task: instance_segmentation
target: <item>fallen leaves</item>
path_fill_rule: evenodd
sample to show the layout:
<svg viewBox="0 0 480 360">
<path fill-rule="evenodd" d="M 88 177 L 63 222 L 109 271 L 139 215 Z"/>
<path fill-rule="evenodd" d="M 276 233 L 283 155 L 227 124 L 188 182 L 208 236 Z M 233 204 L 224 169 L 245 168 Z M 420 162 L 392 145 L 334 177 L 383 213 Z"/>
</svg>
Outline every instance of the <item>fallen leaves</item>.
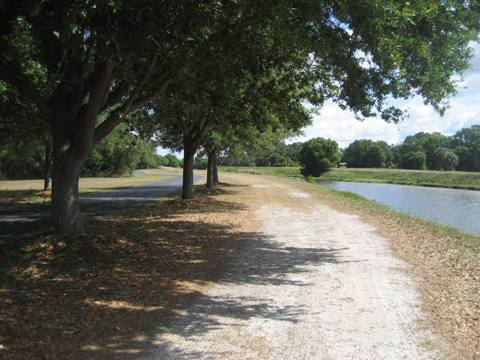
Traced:
<svg viewBox="0 0 480 360">
<path fill-rule="evenodd" d="M 14 253 L 2 254 L 0 261 L 0 358 L 7 359 L 39 358 L 44 359 L 89 357 L 110 358 L 115 354 L 148 352 L 155 340 L 155 335 L 174 317 L 183 312 L 192 295 L 211 282 L 216 275 L 212 268 L 221 266 L 223 257 L 232 242 L 236 241 L 249 220 L 250 212 L 245 199 L 249 196 L 242 188 L 222 187 L 211 193 L 199 188 L 194 200 L 166 199 L 147 206 L 96 218 L 87 224 L 87 234 L 69 239 L 45 235 Z"/>
</svg>

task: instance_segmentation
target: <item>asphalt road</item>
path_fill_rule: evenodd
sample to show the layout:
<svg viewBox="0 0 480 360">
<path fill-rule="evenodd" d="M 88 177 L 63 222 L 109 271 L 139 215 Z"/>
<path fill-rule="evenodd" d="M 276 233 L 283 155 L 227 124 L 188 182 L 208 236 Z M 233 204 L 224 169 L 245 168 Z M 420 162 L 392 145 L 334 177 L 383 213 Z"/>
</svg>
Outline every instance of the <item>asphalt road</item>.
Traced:
<svg viewBox="0 0 480 360">
<path fill-rule="evenodd" d="M 146 202 L 151 201 L 159 197 L 168 195 L 181 190 L 182 184 L 182 175 L 180 174 L 174 177 L 150 184 L 105 192 L 100 192 L 81 196 L 81 210 L 85 217 L 99 215 L 142 205 Z M 51 225 L 51 216 L 49 204 L 24 204 L 0 209 L 0 246 L 16 246 L 34 237 L 46 229 Z M 199 176 L 195 176 L 195 182 L 202 178 Z M 173 173 L 166 173 L 170 177 Z"/>
</svg>

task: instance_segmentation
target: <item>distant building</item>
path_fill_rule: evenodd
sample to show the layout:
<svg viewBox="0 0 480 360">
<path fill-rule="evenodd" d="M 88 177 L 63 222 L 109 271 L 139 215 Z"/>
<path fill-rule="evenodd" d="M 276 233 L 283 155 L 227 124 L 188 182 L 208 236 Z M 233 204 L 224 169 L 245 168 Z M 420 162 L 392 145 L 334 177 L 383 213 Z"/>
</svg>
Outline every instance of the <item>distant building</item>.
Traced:
<svg viewBox="0 0 480 360">
<path fill-rule="evenodd" d="M 347 167 L 347 163 L 345 162 L 340 162 L 339 164 L 338 162 L 338 167 L 341 168 L 345 168 Z"/>
</svg>

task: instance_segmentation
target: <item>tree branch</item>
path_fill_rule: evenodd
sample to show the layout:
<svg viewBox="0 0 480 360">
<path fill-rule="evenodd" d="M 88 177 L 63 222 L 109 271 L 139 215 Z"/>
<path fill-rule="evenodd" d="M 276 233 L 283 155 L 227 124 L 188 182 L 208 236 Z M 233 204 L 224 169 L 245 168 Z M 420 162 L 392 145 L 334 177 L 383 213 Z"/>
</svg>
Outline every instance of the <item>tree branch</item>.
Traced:
<svg viewBox="0 0 480 360">
<path fill-rule="evenodd" d="M 97 65 L 95 80 L 89 92 L 89 101 L 77 116 L 75 128 L 72 133 L 75 137 L 74 141 L 81 155 L 87 155 L 94 143 L 94 130 L 98 115 L 101 110 L 103 100 L 109 88 L 113 69 L 113 64 L 111 60 L 107 60 Z"/>
<path fill-rule="evenodd" d="M 110 114 L 106 120 L 96 127 L 94 135 L 94 144 L 99 143 L 104 138 L 122 121 L 123 117 L 123 112 L 120 108 L 110 113 Z"/>
<path fill-rule="evenodd" d="M 145 96 L 139 99 L 131 104 L 131 111 L 133 111 L 146 105 L 152 101 L 161 94 L 165 91 L 168 86 L 172 81 L 174 77 L 173 74 L 166 79 L 162 82 L 162 85 L 148 95 Z"/>
<path fill-rule="evenodd" d="M 122 82 L 115 87 L 108 95 L 106 100 L 103 105 L 102 110 L 105 110 L 113 106 L 119 102 L 122 98 L 123 97 L 127 95 L 129 88 L 130 90 L 130 85 L 126 82 Z"/>
</svg>

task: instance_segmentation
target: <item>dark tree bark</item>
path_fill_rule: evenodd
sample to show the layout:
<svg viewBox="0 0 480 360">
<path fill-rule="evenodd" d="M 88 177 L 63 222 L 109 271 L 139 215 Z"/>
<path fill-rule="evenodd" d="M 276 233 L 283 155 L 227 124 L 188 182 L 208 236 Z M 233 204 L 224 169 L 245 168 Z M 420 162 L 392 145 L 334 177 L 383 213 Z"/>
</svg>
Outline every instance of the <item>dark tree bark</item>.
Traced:
<svg viewBox="0 0 480 360">
<path fill-rule="evenodd" d="M 212 151 L 208 153 L 207 172 L 207 188 L 212 191 L 214 184 L 214 169 L 215 157 L 215 153 L 216 152 Z"/>
<path fill-rule="evenodd" d="M 68 147 L 62 145 L 62 141 L 54 140 L 52 183 L 52 210 L 54 231 L 59 234 L 78 234 L 83 230 L 78 193 L 78 187 L 81 167 L 86 159 L 86 155 L 82 156 L 76 154 L 73 148 L 65 149 Z"/>
<path fill-rule="evenodd" d="M 44 181 L 44 191 L 48 191 L 50 188 L 51 167 L 52 159 L 52 152 L 51 145 L 49 140 L 47 140 L 45 144 L 45 156 L 43 173 Z"/>
<path fill-rule="evenodd" d="M 219 184 L 218 165 L 218 155 L 215 151 L 214 155 L 213 168 L 213 183 L 216 184 L 214 185 Z"/>
<path fill-rule="evenodd" d="M 191 139 L 184 139 L 184 156 L 183 173 L 182 196 L 183 199 L 189 199 L 193 198 L 193 191 L 194 173 L 193 175 L 194 158 L 196 150 L 196 147 Z"/>
</svg>

